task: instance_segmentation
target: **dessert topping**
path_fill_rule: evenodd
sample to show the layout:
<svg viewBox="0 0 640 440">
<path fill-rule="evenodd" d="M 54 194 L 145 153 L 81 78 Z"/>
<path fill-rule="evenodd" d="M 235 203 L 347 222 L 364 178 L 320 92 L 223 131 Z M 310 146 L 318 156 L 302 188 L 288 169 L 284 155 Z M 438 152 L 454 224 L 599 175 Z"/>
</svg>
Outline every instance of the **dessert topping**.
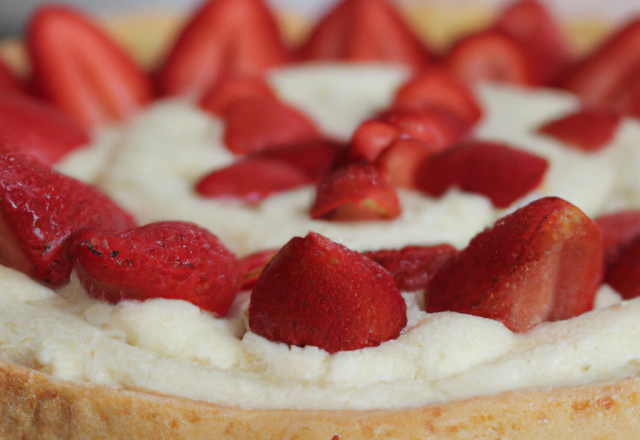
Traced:
<svg viewBox="0 0 640 440">
<path fill-rule="evenodd" d="M 538 129 L 539 132 L 553 137 L 561 141 L 567 146 L 576 148 L 588 152 L 600 150 L 610 143 L 617 131 L 621 120 L 621 115 L 616 112 L 608 110 L 597 110 L 582 110 L 578 112 L 567 115 L 559 119 L 551 121 L 547 123 Z"/>
</svg>

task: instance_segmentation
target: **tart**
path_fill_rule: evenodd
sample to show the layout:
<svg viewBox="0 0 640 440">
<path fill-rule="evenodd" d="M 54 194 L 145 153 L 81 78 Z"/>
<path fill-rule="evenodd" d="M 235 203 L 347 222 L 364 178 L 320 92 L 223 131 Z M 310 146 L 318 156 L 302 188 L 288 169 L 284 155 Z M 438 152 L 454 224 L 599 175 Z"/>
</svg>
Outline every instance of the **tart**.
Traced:
<svg viewBox="0 0 640 440">
<path fill-rule="evenodd" d="M 34 161 L 11 151 L 2 153 L 4 166 L 60 198 L 53 222 L 73 229 L 61 242 L 60 258 L 29 266 L 16 225 L 31 232 L 31 241 L 60 231 L 25 226 L 3 210 L 3 289 L 7 298 L 0 368 L 2 418 L 0 432 L 7 438 L 129 437 L 134 438 L 386 438 L 391 437 L 446 438 L 633 437 L 637 423 L 637 347 L 620 337 L 635 332 L 636 301 L 630 300 L 589 312 L 595 302 L 620 301 L 610 289 L 599 287 L 604 263 L 615 266 L 632 246 L 636 223 L 597 226 L 587 217 L 627 206 L 634 184 L 616 179 L 617 167 L 632 161 L 636 126 L 633 120 L 611 137 L 621 118 L 579 112 L 581 103 L 571 95 L 473 83 L 487 79 L 466 76 L 464 67 L 454 82 L 437 67 L 430 79 L 450 86 L 463 78 L 476 88 L 485 112 L 497 97 L 512 104 L 487 116 L 470 141 L 468 129 L 479 117 L 465 85 L 449 93 L 463 103 L 452 111 L 431 105 L 421 116 L 443 131 L 429 138 L 409 103 L 416 92 L 394 93 L 421 61 L 424 50 L 401 26 L 388 34 L 405 52 L 400 66 L 377 65 L 300 67 L 271 69 L 269 86 L 257 80 L 267 67 L 288 62 L 291 55 L 267 45 L 258 55 L 250 45 L 241 56 L 227 60 L 213 86 L 196 73 L 212 67 L 198 53 L 203 43 L 184 32 L 156 78 L 164 93 L 187 95 L 226 120 L 224 136 L 220 121 L 199 112 L 180 125 L 225 142 L 227 146 L 194 160 L 220 168 L 199 181 L 192 174 L 178 183 L 201 198 L 183 212 L 223 212 L 243 229 L 256 229 L 255 223 L 239 223 L 250 216 L 268 225 L 267 241 L 238 239 L 236 229 L 208 226 L 225 244 L 196 225 L 166 220 L 154 209 L 169 200 L 178 205 L 185 192 L 168 187 L 154 197 L 136 179 L 146 172 L 154 154 L 133 163 L 140 134 L 158 114 L 195 112 L 184 101 L 172 100 L 152 107 L 150 115 L 138 114 L 155 96 L 144 76 L 103 38 L 68 10 L 51 8 L 34 17 L 29 43 L 37 87 L 98 138 L 97 149 L 75 151 L 83 129 L 68 143 L 56 144 L 60 131 L 39 142 L 53 147 Z M 385 80 L 383 94 L 365 112 L 403 104 L 345 128 L 296 100 L 300 88 L 312 88 L 318 75 L 351 75 L 351 86 L 369 77 Z M 95 52 L 74 47 L 89 66 L 98 59 L 112 81 L 89 80 L 89 104 L 83 108 L 64 74 L 66 56 L 47 32 L 47 13 L 87 38 Z M 552 73 L 522 68 L 518 56 L 541 56 L 539 47 L 524 49 L 489 29 L 458 42 L 447 56 L 448 70 L 464 66 L 478 50 L 504 48 L 509 81 L 539 84 Z M 577 147 L 554 158 L 543 155 L 557 146 L 511 148 L 514 132 L 539 126 L 544 118 L 557 119 L 569 110 L 594 122 L 589 124 L 604 141 L 576 136 L 575 129 L 547 125 L 541 130 Z M 379 250 L 407 245 L 383 228 L 405 228 L 405 216 L 450 209 L 476 222 L 464 234 L 440 217 L 428 224 L 448 223 L 445 233 L 410 237 L 423 249 Z M 450 282 L 460 280 L 473 292 L 486 272 L 495 271 L 493 284 L 507 273 L 501 299 L 522 306 L 466 305 Z M 340 17 L 339 9 L 302 44 L 298 57 L 327 59 L 335 55 L 324 44 L 332 34 L 331 17 Z M 214 303 L 183 294 L 182 269 L 215 283 Z M 427 246 L 431 271 L 415 292 L 416 273 L 394 271 L 393 262 L 405 264 Z M 558 81 L 595 105 L 609 97 L 589 94 L 592 78 L 578 70 Z M 39 162 L 56 162 L 59 169 L 100 185 L 121 205 L 114 207 L 87 187 L 53 172 Z M 292 153 L 263 146 L 265 142 L 320 145 L 311 166 Z M 295 230 L 276 231 L 280 217 L 258 216 L 267 209 L 315 217 Z M 313 288 L 330 302 L 318 303 L 303 290 L 339 261 L 346 269 Z M 36 190 L 27 189 L 21 200 L 37 218 L 52 215 Z M 184 168 L 155 181 L 178 179 L 195 165 L 181 161 L 191 141 L 184 140 L 185 150 L 167 157 Z M 243 186 L 247 171 L 276 170 L 257 188 Z M 156 146 L 172 136 L 182 140 L 183 133 L 161 118 Z M 542 113 L 524 122 L 513 116 L 505 133 L 504 119 L 516 114 L 523 99 L 532 104 L 523 114 Z M 582 209 L 552 196 L 568 189 L 555 181 L 561 173 L 572 173 L 567 198 Z M 290 236 L 325 227 L 326 235 L 368 256 L 349 250 L 316 233 L 287 242 Z M 357 279 L 356 297 L 330 296 L 350 283 L 344 278 Z M 371 59 L 367 44 L 346 55 L 351 62 Z M 609 103 L 632 114 L 636 109 L 623 94 Z M 323 154 L 341 141 L 350 144 L 328 162 Z M 604 248 L 599 228 L 622 234 Z M 41 127 L 44 121 L 59 129 L 49 113 L 30 112 Z M 13 329 L 19 320 L 37 329 L 34 337 Z M 519 293 L 546 280 L 550 286 L 532 291 L 533 303 Z M 353 22 L 354 41 L 367 35 L 367 25 Z M 172 264 L 146 257 L 172 249 Z M 508 183 L 487 186 L 486 168 Z M 587 194 L 571 200 L 576 185 L 592 184 Z M 186 55 L 203 69 L 177 69 Z M 231 202 L 220 196 L 221 183 L 232 183 Z M 252 105 L 236 108 L 227 100 L 237 94 Z M 533 256 L 512 262 L 502 248 Z M 103 126 L 134 118 L 122 132 Z M 363 331 L 361 308 L 376 316 Z M 163 288 L 145 286 L 162 270 Z M 416 189 L 430 206 L 413 208 Z M 575 357 L 573 348 L 593 347 L 588 357 Z M 488 267 L 475 257 L 502 254 Z M 620 265 L 608 283 L 631 274 Z M 390 20 L 383 5 L 377 11 L 370 19 Z M 274 30 L 265 24 L 260 39 L 269 42 Z M 381 296 L 376 301 L 356 298 L 363 291 Z M 443 291 L 440 304 L 422 293 Z M 331 142 L 318 142 L 318 132 L 331 133 Z M 506 157 L 512 175 L 495 164 Z M 362 238 L 348 238 L 342 230 L 360 231 Z M 210 333 L 223 351 L 211 351 Z M 341 14 L 363 6 L 354 0 Z M 599 57 L 585 64 L 598 72 Z M 530 228 L 530 218 L 543 218 L 537 228 Z M 281 123 L 292 128 L 283 142 Z M 232 287 L 242 284 L 245 291 L 236 297 Z M 613 200 L 606 190 L 621 184 Z M 63 326 L 46 327 L 58 315 Z M 319 339 L 315 321 L 327 327 Z M 399 346 L 405 361 L 393 362 Z M 314 321 L 310 336 L 300 330 Z M 458 365 L 471 361 L 473 373 Z M 274 87 L 287 105 L 273 98 Z M 301 201 L 291 210 L 289 196 Z M 564 63 L 559 49 L 552 60 Z M 242 56 L 259 62 L 242 65 Z M 203 292 L 202 282 L 188 292 Z M 291 330 L 288 318 L 300 316 Z M 472 361 L 457 359 L 463 350 Z M 99 165 L 87 167 L 86 155 Z M 130 354 L 143 347 L 141 358 Z M 330 313 L 316 319 L 323 307 Z M 609 345 L 605 335 L 619 339 Z M 540 298 L 537 290 L 553 292 Z M 147 226 L 131 229 L 134 221 Z"/>
</svg>

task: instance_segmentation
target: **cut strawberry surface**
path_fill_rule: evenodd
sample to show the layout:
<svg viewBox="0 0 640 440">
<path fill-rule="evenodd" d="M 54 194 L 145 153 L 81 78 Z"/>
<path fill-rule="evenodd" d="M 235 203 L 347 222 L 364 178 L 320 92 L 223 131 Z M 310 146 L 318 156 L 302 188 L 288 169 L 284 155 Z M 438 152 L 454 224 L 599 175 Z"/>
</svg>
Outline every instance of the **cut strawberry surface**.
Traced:
<svg viewBox="0 0 640 440">
<path fill-rule="evenodd" d="M 272 98 L 262 97 L 252 97 L 236 100 L 226 108 L 224 117 L 226 125 L 224 138 L 227 148 L 234 154 L 241 155 L 302 142 L 312 141 L 320 137 L 319 131 L 313 122 L 299 111 Z"/>
<path fill-rule="evenodd" d="M 8 65 L 0 58 L 0 92 L 10 92 L 23 93 L 25 92 L 24 87 L 20 79 L 16 76 Z"/>
<path fill-rule="evenodd" d="M 376 165 L 364 162 L 358 162 L 332 170 L 316 188 L 316 198 L 310 212 L 312 219 L 320 219 L 338 221 L 389 220 L 397 217 L 402 213 L 397 193 L 386 170 Z"/>
<path fill-rule="evenodd" d="M 538 129 L 540 133 L 548 135 L 557 139 L 563 142 L 567 145 L 584 151 L 591 152 L 600 150 L 610 143 L 618 129 L 621 119 L 621 115 L 616 112 L 605 110 L 583 110 L 576 113 L 570 114 L 561 118 L 547 123 Z"/>
<path fill-rule="evenodd" d="M 406 110 L 432 108 L 444 108 L 453 112 L 471 127 L 482 117 L 482 111 L 479 104 L 470 88 L 446 69 L 430 69 L 405 83 L 396 93 L 392 108 Z"/>
<path fill-rule="evenodd" d="M 369 61 L 386 61 L 406 64 L 419 71 L 428 64 L 430 56 L 429 51 L 403 20 L 395 9 L 386 0 L 343 0 L 322 19 L 299 50 L 299 57 L 303 60 L 330 60 Z"/>
<path fill-rule="evenodd" d="M 449 188 L 456 187 L 464 191 L 481 194 L 489 198 L 496 207 L 505 208 L 540 185 L 548 167 L 548 161 L 538 156 L 502 144 L 480 141 L 471 141 L 430 156 L 419 166 L 416 176 L 416 187 L 425 193 L 435 197 L 443 195 Z"/>
<path fill-rule="evenodd" d="M 392 123 L 376 119 L 372 119 L 363 122 L 359 125 L 354 134 L 348 148 L 348 159 L 355 160 L 363 159 L 372 163 L 379 155 L 383 151 L 393 143 L 397 139 L 400 134 L 399 129 Z"/>
<path fill-rule="evenodd" d="M 412 188 L 417 188 L 416 183 L 416 176 L 422 162 L 429 156 L 443 150 L 443 149 L 432 144 L 412 139 L 398 139 L 382 152 L 375 161 L 388 172 L 394 185 L 399 187 Z"/>
<path fill-rule="evenodd" d="M 397 338 L 406 324 L 406 306 L 390 274 L 381 266 L 364 256 L 315 233 L 310 233 L 305 238 L 295 237 L 286 244 L 267 266 L 257 281 L 252 293 L 249 309 L 249 324 L 252 331 L 270 340 L 302 347 L 309 345 L 319 347 L 331 353 L 377 346 L 383 342 Z"/>
<path fill-rule="evenodd" d="M 425 296 L 427 312 L 453 311 L 499 320 L 514 332 L 525 332 L 543 321 L 568 319 L 592 309 L 596 291 L 602 280 L 603 243 L 599 227 L 576 207 L 559 198 L 545 198 L 536 201 L 499 220 L 493 227 L 477 235 L 464 250 L 451 258 L 429 282 Z"/>
<path fill-rule="evenodd" d="M 378 263 L 392 274 L 395 283 L 400 291 L 416 291 L 424 288 L 437 272 L 457 251 L 453 246 L 446 244 L 431 246 L 408 246 L 401 249 L 389 249 L 366 252 L 362 254 Z"/>
<path fill-rule="evenodd" d="M 445 66 L 451 70 L 455 75 L 467 84 L 472 85 L 485 81 L 509 83 L 519 85 L 530 85 L 535 83 L 535 76 L 531 66 L 532 62 L 522 45 L 511 36 L 496 29 L 492 29 L 468 36 L 457 42 L 445 57 Z"/>
<path fill-rule="evenodd" d="M 640 236 L 640 210 L 625 210 L 598 217 L 595 220 L 602 232 L 605 252 L 605 262 L 608 267 L 612 265 L 637 236 Z"/>
<path fill-rule="evenodd" d="M 640 239 L 636 236 L 617 257 L 611 265 L 607 269 L 604 281 L 617 291 L 623 299 L 631 299 L 640 296 Z"/>
<path fill-rule="evenodd" d="M 183 222 L 157 222 L 116 234 L 101 234 L 90 230 L 82 233 L 78 236 L 71 251 L 74 259 L 74 268 L 84 288 L 90 296 L 113 303 L 123 300 L 135 300 L 142 301 L 153 298 L 175 299 L 188 301 L 221 317 L 227 314 L 239 289 L 241 275 L 237 259 L 217 237 L 197 225 Z"/>
<path fill-rule="evenodd" d="M 223 79 L 212 88 L 201 100 L 200 106 L 205 110 L 218 115 L 223 116 L 227 107 L 234 102 L 243 98 L 257 97 L 276 98 L 274 91 L 268 86 L 264 79 L 249 77 L 236 77 L 232 78 L 227 78 Z"/>
<path fill-rule="evenodd" d="M 291 60 L 291 55 L 281 39 L 275 18 L 262 0 L 208 0 L 192 18 L 178 37 L 158 75 L 158 82 L 161 92 L 166 95 L 187 95 L 199 99 L 224 77 L 253 77 L 260 78 L 270 68 Z"/>
<path fill-rule="evenodd" d="M 8 93 L 0 93 L 0 146 L 5 150 L 25 154 L 33 157 L 46 164 L 54 164 L 69 153 L 89 143 L 90 139 L 88 134 L 84 127 L 62 111 L 46 103 L 30 97 L 26 94 Z"/>
<path fill-rule="evenodd" d="M 87 127 L 92 128 L 108 123 L 125 119 L 154 99 L 154 90 L 150 79 L 117 44 L 86 18 L 72 9 L 61 6 L 43 6 L 33 15 L 29 26 L 27 38 L 29 54 L 31 58 L 34 78 L 37 89 L 49 100 L 72 116 Z"/>
<path fill-rule="evenodd" d="M 67 252 L 71 236 L 81 230 L 89 228 L 107 233 L 121 231 L 135 226 L 135 220 L 98 190 L 90 186 L 55 172 L 33 159 L 23 155 L 13 154 L 0 154 L 0 264 L 20 270 L 34 278 L 56 287 L 63 285 L 68 281 L 71 270 L 71 262 Z"/>
<path fill-rule="evenodd" d="M 243 257 L 239 260 L 240 270 L 242 277 L 241 290 L 245 290 L 253 288 L 257 280 L 266 266 L 280 250 L 278 249 L 266 249 L 268 250 L 259 251 Z"/>
</svg>

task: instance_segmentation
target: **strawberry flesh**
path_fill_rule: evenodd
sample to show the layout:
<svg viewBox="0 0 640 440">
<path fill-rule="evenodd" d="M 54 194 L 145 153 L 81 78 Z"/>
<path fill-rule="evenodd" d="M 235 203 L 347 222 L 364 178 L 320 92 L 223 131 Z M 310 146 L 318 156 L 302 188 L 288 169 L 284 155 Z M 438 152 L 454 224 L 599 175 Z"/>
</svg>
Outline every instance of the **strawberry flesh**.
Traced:
<svg viewBox="0 0 640 440">
<path fill-rule="evenodd" d="M 455 311 L 498 320 L 515 332 L 525 332 L 543 321 L 568 319 L 592 309 L 596 291 L 602 280 L 603 245 L 601 232 L 597 225 L 577 208 L 561 199 L 551 197 L 538 200 L 499 220 L 493 227 L 477 235 L 464 250 L 452 257 L 430 281 L 425 294 L 427 312 Z"/>
<path fill-rule="evenodd" d="M 253 253 L 243 257 L 239 260 L 240 270 L 242 277 L 241 290 L 245 290 L 253 288 L 257 280 L 266 266 L 280 250 L 278 249 L 268 249 Z"/>
<path fill-rule="evenodd" d="M 297 346 L 315 346 L 332 353 L 375 346 L 397 337 L 406 324 L 406 306 L 390 274 L 378 264 L 360 254 L 315 233 L 309 233 L 305 238 L 295 237 L 287 243 L 265 268 L 253 289 L 249 309 L 249 326 L 253 332 L 270 340 Z"/>
<path fill-rule="evenodd" d="M 74 242 L 71 252 L 74 259 L 74 268 L 86 292 L 92 297 L 113 303 L 123 300 L 133 300 L 142 301 L 153 298 L 184 300 L 219 316 L 226 316 L 239 289 L 241 274 L 236 256 L 214 235 L 192 223 L 167 221 L 150 224 L 115 234 L 103 234 L 90 230 L 82 232 Z"/>
<path fill-rule="evenodd" d="M 10 67 L 6 64 L 2 58 L 0 58 L 0 92 L 9 92 L 24 93 L 25 91 L 24 85 L 23 85 L 21 80 L 14 74 Z"/>
<path fill-rule="evenodd" d="M 276 95 L 263 79 L 250 77 L 233 77 L 223 79 L 218 83 L 204 96 L 200 102 L 200 106 L 205 110 L 220 116 L 224 116 L 226 108 L 234 102 L 240 99 L 250 97 L 263 97 L 276 99 Z"/>
<path fill-rule="evenodd" d="M 557 139 L 569 146 L 584 151 L 591 152 L 600 151 L 610 143 L 618 129 L 621 119 L 621 115 L 616 112 L 605 110 L 584 110 L 570 114 L 559 119 L 548 122 L 539 128 L 538 132 L 548 135 Z"/>
<path fill-rule="evenodd" d="M 107 233 L 121 231 L 135 226 L 134 219 L 98 190 L 74 179 L 57 173 L 31 158 L 22 155 L 6 153 L 0 155 L 0 264 L 17 269 L 36 279 L 57 287 L 68 282 L 71 270 L 71 262 L 67 251 L 72 235 L 81 230 L 89 228 Z"/>
<path fill-rule="evenodd" d="M 631 299 L 640 296 L 640 240 L 637 235 L 625 248 L 608 268 L 605 278 L 605 282 L 618 292 L 623 299 Z"/>
<path fill-rule="evenodd" d="M 398 187 L 411 188 L 416 189 L 416 176 L 420 165 L 427 157 L 442 150 L 432 144 L 412 139 L 398 139 L 381 153 L 375 161 L 388 172 L 394 185 Z"/>
<path fill-rule="evenodd" d="M 632 241 L 638 236 L 640 236 L 640 210 L 625 210 L 598 217 L 594 219 L 602 231 L 605 253 L 605 262 L 607 266 L 612 266 L 619 257 L 629 246 Z"/>
</svg>

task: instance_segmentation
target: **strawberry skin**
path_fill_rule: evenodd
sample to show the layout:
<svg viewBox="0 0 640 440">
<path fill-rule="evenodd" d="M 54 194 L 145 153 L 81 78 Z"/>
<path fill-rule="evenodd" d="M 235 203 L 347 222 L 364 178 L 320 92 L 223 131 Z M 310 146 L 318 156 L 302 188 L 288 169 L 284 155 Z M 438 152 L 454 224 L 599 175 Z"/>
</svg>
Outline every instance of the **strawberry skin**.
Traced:
<svg viewBox="0 0 640 440">
<path fill-rule="evenodd" d="M 123 300 L 135 300 L 142 301 L 153 298 L 177 299 L 188 301 L 201 308 L 221 316 L 226 315 L 239 289 L 241 275 L 238 262 L 234 254 L 225 247 L 219 239 L 206 230 L 192 223 L 167 221 L 150 224 L 116 234 L 101 234 L 90 230 L 82 233 L 75 239 L 71 252 L 74 259 L 74 267 L 83 286 L 90 296 L 113 303 Z"/>
<path fill-rule="evenodd" d="M 617 257 L 613 263 L 607 268 L 607 272 L 605 278 L 605 282 L 618 292 L 623 299 L 631 299 L 640 296 L 640 240 L 637 235 Z"/>
<path fill-rule="evenodd" d="M 224 116 L 226 108 L 234 102 L 240 99 L 250 97 L 263 97 L 277 99 L 275 93 L 268 85 L 264 79 L 249 77 L 232 77 L 225 78 L 216 84 L 200 101 L 200 105 L 203 109 L 219 116 Z"/>
<path fill-rule="evenodd" d="M 551 136 L 563 142 L 569 146 L 583 151 L 590 152 L 600 151 L 610 143 L 618 129 L 621 119 L 621 115 L 616 112 L 604 110 L 584 110 L 567 115 L 559 119 L 548 122 L 538 129 L 538 132 Z"/>
<path fill-rule="evenodd" d="M 68 281 L 71 270 L 71 262 L 67 252 L 71 237 L 74 233 L 87 228 L 107 232 L 115 232 L 135 227 L 134 219 L 98 190 L 90 186 L 55 172 L 31 158 L 16 154 L 6 153 L 0 155 L 0 247 L 0 264 L 20 270 L 34 278 L 56 287 L 63 285 Z"/>
<path fill-rule="evenodd" d="M 24 86 L 21 81 L 13 72 L 10 67 L 6 64 L 2 58 L 0 58 L 0 92 L 10 92 L 25 93 Z"/>
<path fill-rule="evenodd" d="M 610 267 L 628 247 L 633 240 L 640 235 L 640 210 L 627 210 L 613 213 L 596 218 L 595 221 L 602 231 L 605 253 L 605 263 Z"/>
<path fill-rule="evenodd" d="M 331 353 L 375 346 L 397 337 L 406 324 L 406 306 L 389 273 L 375 262 L 320 235 L 312 232 L 305 237 L 295 237 L 287 243 L 265 268 L 253 289 L 249 309 L 249 326 L 253 332 L 270 340 L 302 347 L 309 345 L 319 347 Z"/>
<path fill-rule="evenodd" d="M 448 261 L 429 283 L 425 295 L 427 312 L 453 311 L 499 320 L 513 331 L 524 332 L 544 321 L 568 319 L 592 309 L 597 289 L 602 281 L 603 244 L 600 228 L 577 208 L 562 199 L 550 197 L 535 201 L 496 222 L 495 226 L 477 235 L 467 247 Z"/>
<path fill-rule="evenodd" d="M 0 146 L 9 151 L 21 153 L 31 156 L 50 166 L 72 151 L 89 143 L 90 139 L 88 134 L 84 127 L 62 111 L 44 102 L 32 98 L 25 94 L 7 93 L 0 93 Z"/>
<path fill-rule="evenodd" d="M 241 290 L 252 289 L 265 267 L 279 251 L 279 249 L 268 249 L 260 251 L 244 256 L 239 260 L 240 270 L 242 277 Z"/>
<path fill-rule="evenodd" d="M 28 28 L 27 41 L 36 87 L 45 97 L 87 127 L 92 128 L 105 124 L 124 120 L 153 99 L 154 90 L 150 79 L 118 45 L 84 16 L 72 9 L 63 6 L 47 5 L 39 8 L 33 15 Z"/>
</svg>

